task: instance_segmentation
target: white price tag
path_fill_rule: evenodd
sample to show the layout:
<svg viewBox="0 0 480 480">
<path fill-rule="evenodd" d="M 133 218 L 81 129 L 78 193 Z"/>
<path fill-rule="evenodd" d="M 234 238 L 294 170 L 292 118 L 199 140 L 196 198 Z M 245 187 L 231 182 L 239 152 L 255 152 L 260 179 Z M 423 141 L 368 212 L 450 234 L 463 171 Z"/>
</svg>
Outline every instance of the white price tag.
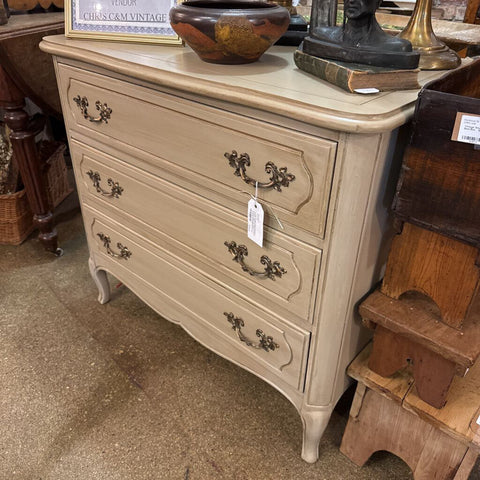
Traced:
<svg viewBox="0 0 480 480">
<path fill-rule="evenodd" d="M 478 145 L 480 145 L 480 115 L 470 114 L 461 112 L 457 112 L 454 128 L 452 134 L 451 140 Z"/>
<path fill-rule="evenodd" d="M 249 238 L 261 247 L 263 247 L 263 234 L 264 212 L 262 206 L 253 198 L 248 201 L 248 238 Z"/>
<path fill-rule="evenodd" d="M 361 88 L 355 89 L 353 90 L 357 93 L 364 94 L 372 94 L 379 93 L 380 91 L 379 89 L 372 87 L 370 88 Z"/>
<path fill-rule="evenodd" d="M 480 417 L 478 417 L 476 421 L 477 424 L 480 425 Z"/>
</svg>

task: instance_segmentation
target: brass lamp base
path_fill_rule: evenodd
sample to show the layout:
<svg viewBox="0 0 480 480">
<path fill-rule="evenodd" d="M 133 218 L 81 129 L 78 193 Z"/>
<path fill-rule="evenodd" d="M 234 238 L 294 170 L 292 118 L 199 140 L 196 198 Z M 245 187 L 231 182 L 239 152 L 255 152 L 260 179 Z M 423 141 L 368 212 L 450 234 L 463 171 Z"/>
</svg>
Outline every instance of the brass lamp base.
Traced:
<svg viewBox="0 0 480 480">
<path fill-rule="evenodd" d="M 453 69 L 459 66 L 461 62 L 460 58 L 455 52 L 445 45 L 438 47 L 431 47 L 423 48 L 414 46 L 414 51 L 420 53 L 419 68 L 423 70 L 446 70 Z"/>
<path fill-rule="evenodd" d="M 458 55 L 437 38 L 432 29 L 431 18 L 432 0 L 417 0 L 413 13 L 408 23 L 402 32 L 398 36 L 411 42 L 414 52 L 420 53 L 419 68 L 423 70 L 446 70 L 455 68 L 459 66 L 461 61 Z"/>
<path fill-rule="evenodd" d="M 419 68 L 423 70 L 444 70 L 453 69 L 459 66 L 461 61 L 458 55 L 437 38 L 431 28 L 423 29 L 418 27 L 418 25 L 411 21 L 399 35 L 399 37 L 411 41 L 414 52 L 420 53 Z"/>
</svg>

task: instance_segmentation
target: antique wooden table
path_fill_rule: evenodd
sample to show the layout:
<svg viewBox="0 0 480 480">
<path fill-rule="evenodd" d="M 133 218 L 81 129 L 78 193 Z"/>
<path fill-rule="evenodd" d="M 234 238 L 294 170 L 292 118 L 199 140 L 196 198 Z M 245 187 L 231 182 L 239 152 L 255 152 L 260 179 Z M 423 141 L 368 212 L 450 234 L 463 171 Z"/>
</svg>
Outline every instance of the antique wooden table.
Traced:
<svg viewBox="0 0 480 480">
<path fill-rule="evenodd" d="M 38 49 L 38 45 L 44 35 L 63 33 L 64 25 L 63 12 L 16 15 L 11 16 L 8 23 L 0 27 L 0 105 L 4 110 L 4 120 L 11 130 L 11 138 L 14 151 L 30 205 L 34 215 L 34 224 L 39 230 L 39 239 L 48 251 L 57 252 L 57 234 L 53 224 L 53 214 L 48 204 L 46 191 L 35 144 L 35 136 L 42 127 L 40 119 L 32 119 L 25 110 L 25 97 L 29 98 L 47 114 L 61 117 L 61 109 L 53 66 L 50 57 Z"/>
</svg>

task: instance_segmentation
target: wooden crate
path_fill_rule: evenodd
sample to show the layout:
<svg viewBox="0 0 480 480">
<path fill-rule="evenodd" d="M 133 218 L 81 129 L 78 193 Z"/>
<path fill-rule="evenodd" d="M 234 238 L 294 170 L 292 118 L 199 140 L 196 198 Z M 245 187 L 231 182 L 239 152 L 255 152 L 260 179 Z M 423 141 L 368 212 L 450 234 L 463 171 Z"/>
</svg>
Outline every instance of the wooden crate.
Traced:
<svg viewBox="0 0 480 480">
<path fill-rule="evenodd" d="M 439 79 L 425 85 L 419 94 L 414 118 L 412 138 L 404 156 L 403 166 L 393 206 L 394 212 L 400 219 L 479 247 L 480 243 L 480 157 L 480 151 L 472 144 L 451 140 L 457 112 L 480 115 L 480 59 L 466 66 L 448 73 Z"/>
</svg>

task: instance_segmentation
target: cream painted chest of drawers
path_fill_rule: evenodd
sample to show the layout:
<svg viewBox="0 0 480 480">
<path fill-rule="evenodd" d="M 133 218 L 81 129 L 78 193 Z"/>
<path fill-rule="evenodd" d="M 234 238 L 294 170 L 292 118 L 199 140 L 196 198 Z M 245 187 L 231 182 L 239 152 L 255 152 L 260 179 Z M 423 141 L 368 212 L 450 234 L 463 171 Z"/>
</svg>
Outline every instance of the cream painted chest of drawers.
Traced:
<svg viewBox="0 0 480 480">
<path fill-rule="evenodd" d="M 382 275 L 389 204 L 395 180 L 392 158 L 398 156 L 397 129 L 411 117 L 417 91 L 364 96 L 347 94 L 294 69 L 291 47 L 275 47 L 256 64 L 237 66 L 211 65 L 201 62 L 190 50 L 177 47 L 131 45 L 72 40 L 59 36 L 45 38 L 40 47 L 53 55 L 90 252 L 89 265 L 103 304 L 110 299 L 106 271 L 114 275 L 165 318 L 177 323 L 202 344 L 272 384 L 295 405 L 304 423 L 303 458 L 311 463 L 317 459 L 319 442 L 334 406 L 347 385 L 345 368 L 367 340 L 354 311 L 356 304 Z M 258 183 L 258 199 L 266 212 L 263 249 L 247 238 L 247 204 Z"/>
</svg>

